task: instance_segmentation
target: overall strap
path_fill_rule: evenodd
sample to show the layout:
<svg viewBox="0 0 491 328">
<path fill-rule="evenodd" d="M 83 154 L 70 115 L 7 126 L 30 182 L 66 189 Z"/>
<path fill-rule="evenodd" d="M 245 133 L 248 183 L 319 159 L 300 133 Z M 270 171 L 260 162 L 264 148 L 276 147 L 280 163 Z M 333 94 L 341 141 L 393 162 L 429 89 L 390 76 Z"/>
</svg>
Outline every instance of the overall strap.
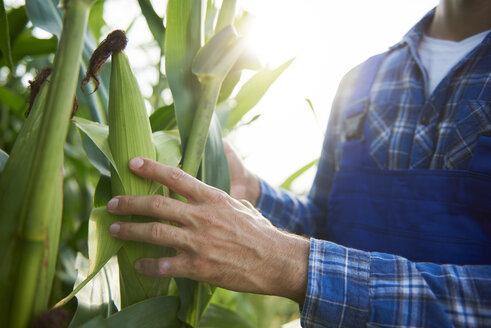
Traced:
<svg viewBox="0 0 491 328">
<path fill-rule="evenodd" d="M 369 98 L 370 92 L 377 73 L 385 53 L 383 53 L 371 57 L 362 64 L 356 85 L 354 89 L 352 99 L 352 103 L 355 104 L 360 103 Z M 351 112 L 348 112 L 346 116 L 348 117 L 361 113 L 355 109 Z M 357 105 L 350 108 L 359 108 Z M 361 107 L 361 111 L 363 111 L 363 107 Z"/>
<path fill-rule="evenodd" d="M 343 140 L 344 144 L 340 164 L 341 168 L 364 166 L 375 167 L 375 163 L 370 157 L 367 143 L 365 140 L 368 136 L 368 124 L 365 123 L 368 112 L 370 94 L 375 78 L 385 54 L 381 53 L 370 58 L 362 64 L 357 75 L 357 80 L 353 88 L 350 104 L 343 112 Z"/>
<path fill-rule="evenodd" d="M 368 111 L 368 100 L 370 97 L 370 92 L 377 73 L 383 58 L 385 54 L 383 53 L 371 57 L 361 65 L 356 84 L 355 84 L 350 102 L 351 105 L 347 107 L 343 114 L 344 118 L 344 126 L 345 140 L 348 141 L 363 138 L 364 126 L 365 119 Z"/>
</svg>

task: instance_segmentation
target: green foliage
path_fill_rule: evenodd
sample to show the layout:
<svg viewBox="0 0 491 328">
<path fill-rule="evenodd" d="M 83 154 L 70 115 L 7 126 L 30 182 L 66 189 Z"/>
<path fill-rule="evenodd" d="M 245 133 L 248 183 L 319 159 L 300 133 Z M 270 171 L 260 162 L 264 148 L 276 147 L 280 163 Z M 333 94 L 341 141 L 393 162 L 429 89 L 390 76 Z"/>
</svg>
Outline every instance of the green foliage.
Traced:
<svg viewBox="0 0 491 328">
<path fill-rule="evenodd" d="M 192 133 L 196 129 L 194 121 L 200 121 L 204 132 L 197 138 L 202 144 L 191 158 L 196 175 L 208 184 L 228 191 L 229 185 L 228 167 L 222 144 L 222 129 L 231 130 L 259 100 L 269 87 L 288 66 L 290 61 L 275 69 L 263 68 L 258 60 L 244 46 L 241 38 L 247 34 L 248 15 L 238 10 L 236 1 L 225 0 L 219 9 L 213 0 L 169 0 L 166 15 L 166 27 L 149 0 L 138 0 L 142 13 L 166 63 L 165 74 L 159 72 L 159 78 L 148 101 L 156 109 L 149 118 L 157 160 L 177 167 L 189 144 L 194 144 Z M 77 91 L 80 107 L 74 122 L 77 128 L 70 126 L 64 148 L 63 181 L 63 221 L 59 243 L 55 238 L 50 241 L 50 254 L 56 253 L 59 244 L 60 255 L 56 264 L 56 256 L 49 256 L 50 270 L 41 274 L 52 276 L 56 273 L 53 285 L 39 283 L 39 288 L 49 291 L 35 306 L 41 310 L 48 303 L 52 305 L 70 292 L 75 281 L 75 254 L 80 252 L 91 259 L 90 265 L 80 269 L 77 286 L 70 296 L 90 286 L 92 296 L 107 292 L 107 281 L 112 280 L 107 263 L 121 248 L 123 243 L 108 237 L 108 225 L 123 218 L 111 216 L 104 207 L 112 195 L 109 177 L 111 168 L 119 175 L 119 170 L 108 140 L 107 112 L 109 96 L 109 77 L 112 71 L 108 66 L 102 70 L 101 86 L 97 92 L 90 95 L 91 87 Z M 169 295 L 178 295 L 153 297 L 126 307 L 123 311 L 115 313 L 115 293 L 99 307 L 79 296 L 77 309 L 72 301 L 64 307 L 76 315 L 69 327 L 106 327 L 134 325 L 143 326 L 182 326 L 175 318 L 202 327 L 274 327 L 290 319 L 298 310 L 293 304 L 253 295 L 234 293 L 221 290 L 212 297 L 215 287 L 184 279 L 170 282 Z M 27 0 L 26 5 L 0 13 L 2 24 L 0 28 L 0 65 L 9 68 L 0 80 L 0 147 L 7 152 L 0 151 L 0 172 L 16 139 L 19 144 L 23 138 L 16 137 L 22 125 L 27 129 L 29 125 L 24 116 L 28 101 L 24 73 L 34 75 L 42 67 L 52 62 L 62 31 L 64 13 L 57 0 Z M 99 0 L 92 6 L 88 20 L 89 29 L 83 36 L 84 40 L 79 81 L 84 74 L 91 54 L 106 27 L 103 18 L 104 0 Z M 33 35 L 33 25 L 51 33 L 53 38 L 39 39 Z M 245 68 L 259 71 L 249 81 L 241 82 L 242 72 Z M 162 98 L 162 90 L 171 87 L 173 104 Z M 33 164 L 31 148 L 24 147 L 23 160 Z M 195 119 L 201 108 L 208 108 L 207 120 Z M 164 193 L 159 185 L 153 182 L 149 188 L 151 193 Z M 31 273 L 32 262 L 24 265 L 26 275 Z M 5 236 L 13 231 L 9 227 L 2 230 Z M 131 267 L 134 263 L 130 260 L 120 265 Z M 59 225 L 51 225 L 50 229 L 60 231 Z M 70 0 L 76 2 L 87 4 L 89 0 Z M 278 302 L 286 314 L 277 311 Z M 56 179 L 61 187 L 61 174 Z M 17 256 L 13 252 L 5 260 Z M 224 303 L 223 293 L 229 293 Z M 95 280 L 83 279 L 87 275 Z M 140 256 L 134 253 L 132 259 Z M 232 96 L 238 87 L 239 92 Z"/>
<path fill-rule="evenodd" d="M 13 70 L 13 65 L 11 49 L 9 29 L 8 20 L 3 0 L 0 0 L 0 35 L 1 39 L 0 44 L 0 49 L 3 55 L 6 60 L 10 70 Z"/>
</svg>

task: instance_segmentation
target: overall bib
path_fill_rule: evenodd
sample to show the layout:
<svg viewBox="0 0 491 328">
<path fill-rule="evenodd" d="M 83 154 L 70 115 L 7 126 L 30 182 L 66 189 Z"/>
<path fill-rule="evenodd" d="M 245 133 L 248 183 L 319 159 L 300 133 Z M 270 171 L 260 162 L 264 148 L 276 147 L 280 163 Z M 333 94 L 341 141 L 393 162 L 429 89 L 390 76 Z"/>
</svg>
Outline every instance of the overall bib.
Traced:
<svg viewBox="0 0 491 328">
<path fill-rule="evenodd" d="M 370 59 L 363 68 L 365 73 L 358 86 L 354 101 L 355 105 L 347 109 L 345 116 L 348 129 L 345 142 L 343 146 L 339 170 L 335 174 L 328 204 L 329 210 L 327 232 L 327 239 L 345 246 L 368 251 L 374 251 L 399 255 L 417 262 L 433 262 L 443 264 L 491 264 L 491 136 L 480 136 L 468 170 L 391 170 L 379 169 L 369 153 L 368 121 L 366 118 L 368 110 L 368 96 L 382 57 L 378 55 Z"/>
</svg>

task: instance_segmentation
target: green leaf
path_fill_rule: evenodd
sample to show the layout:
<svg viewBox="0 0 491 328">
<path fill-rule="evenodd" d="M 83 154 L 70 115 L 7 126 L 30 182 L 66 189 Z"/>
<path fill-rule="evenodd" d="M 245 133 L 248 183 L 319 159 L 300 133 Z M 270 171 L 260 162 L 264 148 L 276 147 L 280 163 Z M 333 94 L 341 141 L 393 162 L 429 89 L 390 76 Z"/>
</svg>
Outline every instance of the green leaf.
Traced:
<svg viewBox="0 0 491 328">
<path fill-rule="evenodd" d="M 70 323 L 69 328 L 78 327 L 96 317 L 101 316 L 105 318 L 116 312 L 120 302 L 119 289 L 119 272 L 117 260 L 114 256 L 107 263 L 102 270 L 98 273 L 81 289 L 77 295 L 77 309 Z M 89 268 L 89 260 L 80 253 L 78 253 L 75 262 L 75 269 L 77 272 L 77 278 L 75 284 L 77 286 L 86 279 Z"/>
<path fill-rule="evenodd" d="M 80 136 L 81 134 L 82 145 L 88 158 L 90 163 L 99 171 L 102 176 L 110 177 L 110 165 L 111 165 L 109 161 L 105 155 L 92 140 L 86 134 L 81 131 Z"/>
<path fill-rule="evenodd" d="M 0 86 L 0 103 L 4 103 L 5 104 L 17 113 L 20 115 L 25 107 L 26 103 L 23 97 L 13 91 L 12 91 L 6 87 L 2 86 Z"/>
<path fill-rule="evenodd" d="M 228 25 L 210 39 L 198 52 L 194 60 L 192 68 L 192 72 L 197 75 L 200 81 L 205 78 L 213 77 L 223 81 L 243 51 L 246 44 L 244 38 L 239 38 L 235 30 L 232 25 Z"/>
<path fill-rule="evenodd" d="M 237 103 L 235 107 L 228 112 L 228 118 L 225 127 L 228 131 L 232 130 L 233 128 L 247 112 L 255 106 L 263 96 L 272 84 L 288 67 L 295 58 L 292 58 L 275 69 L 272 70 L 267 68 L 260 71 L 248 80 L 242 87 L 235 98 Z"/>
<path fill-rule="evenodd" d="M 236 313 L 227 309 L 214 304 L 210 304 L 204 314 L 200 322 L 199 327 L 202 328 L 253 328 L 254 326 Z"/>
<path fill-rule="evenodd" d="M 163 20 L 155 11 L 152 5 L 150 0 L 138 0 L 142 13 L 146 20 L 151 33 L 159 45 L 163 54 L 164 51 L 164 44 L 165 30 Z"/>
<path fill-rule="evenodd" d="M 177 166 L 179 163 L 181 158 L 180 145 L 180 139 L 178 135 L 169 131 L 158 131 L 153 133 L 153 139 L 155 146 L 157 154 L 157 161 L 164 164 L 171 166 Z"/>
<path fill-rule="evenodd" d="M 227 76 L 222 83 L 218 100 L 217 102 L 220 103 L 228 99 L 232 93 L 236 86 L 240 80 L 242 74 L 242 70 L 232 70 Z"/>
<path fill-rule="evenodd" d="M 109 232 L 109 226 L 115 222 L 120 221 L 128 221 L 130 217 L 124 217 L 110 214 L 105 206 L 103 206 L 92 209 L 89 221 L 89 239 L 88 243 L 90 264 L 89 265 L 86 277 L 80 284 L 76 285 L 71 293 L 60 301 L 57 305 L 58 306 L 65 304 L 83 288 L 104 266 L 119 250 L 123 246 L 124 241 L 112 237 Z"/>
<path fill-rule="evenodd" d="M 21 6 L 17 8 L 10 9 L 7 15 L 9 29 L 10 39 L 11 45 L 13 45 L 18 37 L 25 31 L 25 27 L 29 21 L 27 15 L 25 6 Z"/>
<path fill-rule="evenodd" d="M 94 208 L 106 206 L 106 205 L 112 197 L 111 182 L 110 178 L 106 176 L 101 176 L 99 180 L 95 190 L 93 204 Z"/>
<path fill-rule="evenodd" d="M 22 33 L 17 39 L 13 45 L 12 52 L 13 59 L 16 63 L 20 60 L 26 56 L 38 56 L 50 54 L 56 52 L 57 42 L 56 36 L 49 39 L 38 39 L 33 36 L 26 33 Z"/>
<path fill-rule="evenodd" d="M 211 123 L 202 164 L 202 180 L 206 183 L 227 192 L 228 193 L 230 189 L 230 178 L 229 169 L 223 146 L 221 128 L 218 118 L 214 115 Z"/>
<path fill-rule="evenodd" d="M 61 34 L 63 22 L 61 13 L 61 9 L 57 8 L 58 1 L 54 0 L 26 0 L 26 8 L 28 16 L 33 25 L 43 29 L 55 35 L 59 38 Z"/>
<path fill-rule="evenodd" d="M 289 176 L 280 186 L 280 188 L 286 189 L 290 189 L 291 185 L 293 182 L 295 180 L 305 172 L 309 169 L 314 166 L 318 163 L 319 159 L 315 159 L 302 167 L 298 170 Z"/>
<path fill-rule="evenodd" d="M 169 130 L 175 128 L 176 124 L 176 118 L 175 114 L 174 105 L 163 106 L 159 108 L 152 113 L 150 117 L 150 122 L 153 132 L 164 130 Z"/>
<path fill-rule="evenodd" d="M 26 7 L 28 16 L 33 25 L 49 32 L 57 36 L 59 41 L 63 19 L 63 16 L 57 0 L 26 0 Z M 89 95 L 90 91 L 86 94 L 87 103 L 91 111 L 92 117 L 96 122 L 106 122 L 107 110 L 108 96 L 106 79 L 102 78 L 97 94 Z M 89 29 L 86 30 L 84 41 L 83 58 L 83 62 L 79 76 L 79 84 L 85 74 L 85 68 L 88 64 L 91 56 L 96 46 L 96 43 Z M 94 0 L 79 0 L 88 3 L 94 2 Z M 103 68 L 102 76 L 105 70 Z"/>
<path fill-rule="evenodd" d="M 1 149 L 0 150 L 0 173 L 2 172 L 6 162 L 7 162 L 9 156 L 8 155 L 8 154 Z"/>
<path fill-rule="evenodd" d="M 179 305 L 179 298 L 176 296 L 161 296 L 159 297 L 151 298 L 128 307 L 104 320 L 101 318 L 95 319 L 85 325 L 81 326 L 81 328 L 90 328 L 94 327 L 111 328 L 131 327 L 148 328 L 177 328 L 181 327 L 181 323 L 177 319 L 176 315 Z"/>
<path fill-rule="evenodd" d="M 216 25 L 215 32 L 217 33 L 227 26 L 233 24 L 235 17 L 237 2 L 236 0 L 224 0 L 220 9 Z"/>
<path fill-rule="evenodd" d="M 95 40 L 99 40 L 101 37 L 101 31 L 102 27 L 106 24 L 104 19 L 103 16 L 104 6 L 105 0 L 97 0 L 92 7 L 89 15 L 89 19 L 88 23 L 91 30 L 94 36 Z"/>
<path fill-rule="evenodd" d="M 8 20 L 3 0 L 0 0 L 0 49 L 4 57 L 6 57 L 6 61 L 11 71 L 13 71 L 13 63 L 12 59 L 10 37 Z"/>
<path fill-rule="evenodd" d="M 92 142 L 93 142 L 109 161 L 118 174 L 116 165 L 112 155 L 108 140 L 109 131 L 108 126 L 103 124 L 94 122 L 83 118 L 78 117 L 74 117 L 73 120 L 74 124 L 86 135 L 90 138 Z"/>
<path fill-rule="evenodd" d="M 196 76 L 191 72 L 191 68 L 194 57 L 201 45 L 201 36 L 202 32 L 201 23 L 202 8 L 200 0 L 169 0 L 167 8 L 167 23 L 165 43 L 165 54 L 166 58 L 165 63 L 167 77 L 174 101 L 177 123 L 181 138 L 181 145 L 184 153 L 190 133 L 199 94 L 201 87 Z"/>
</svg>

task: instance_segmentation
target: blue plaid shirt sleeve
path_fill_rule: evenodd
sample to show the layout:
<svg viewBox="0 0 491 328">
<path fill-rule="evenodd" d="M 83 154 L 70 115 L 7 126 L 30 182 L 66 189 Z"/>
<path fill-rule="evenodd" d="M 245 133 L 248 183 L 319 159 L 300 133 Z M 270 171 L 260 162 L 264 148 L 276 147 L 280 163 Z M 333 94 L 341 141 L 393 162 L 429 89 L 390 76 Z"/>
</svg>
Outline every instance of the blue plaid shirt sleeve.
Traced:
<svg viewBox="0 0 491 328">
<path fill-rule="evenodd" d="M 301 314 L 302 327 L 359 327 L 364 326 L 375 327 L 482 327 L 491 325 L 491 266 L 470 266 L 440 265 L 429 263 L 415 263 L 399 256 L 373 252 L 366 252 L 345 247 L 326 241 L 311 239 L 308 287 Z"/>
</svg>

